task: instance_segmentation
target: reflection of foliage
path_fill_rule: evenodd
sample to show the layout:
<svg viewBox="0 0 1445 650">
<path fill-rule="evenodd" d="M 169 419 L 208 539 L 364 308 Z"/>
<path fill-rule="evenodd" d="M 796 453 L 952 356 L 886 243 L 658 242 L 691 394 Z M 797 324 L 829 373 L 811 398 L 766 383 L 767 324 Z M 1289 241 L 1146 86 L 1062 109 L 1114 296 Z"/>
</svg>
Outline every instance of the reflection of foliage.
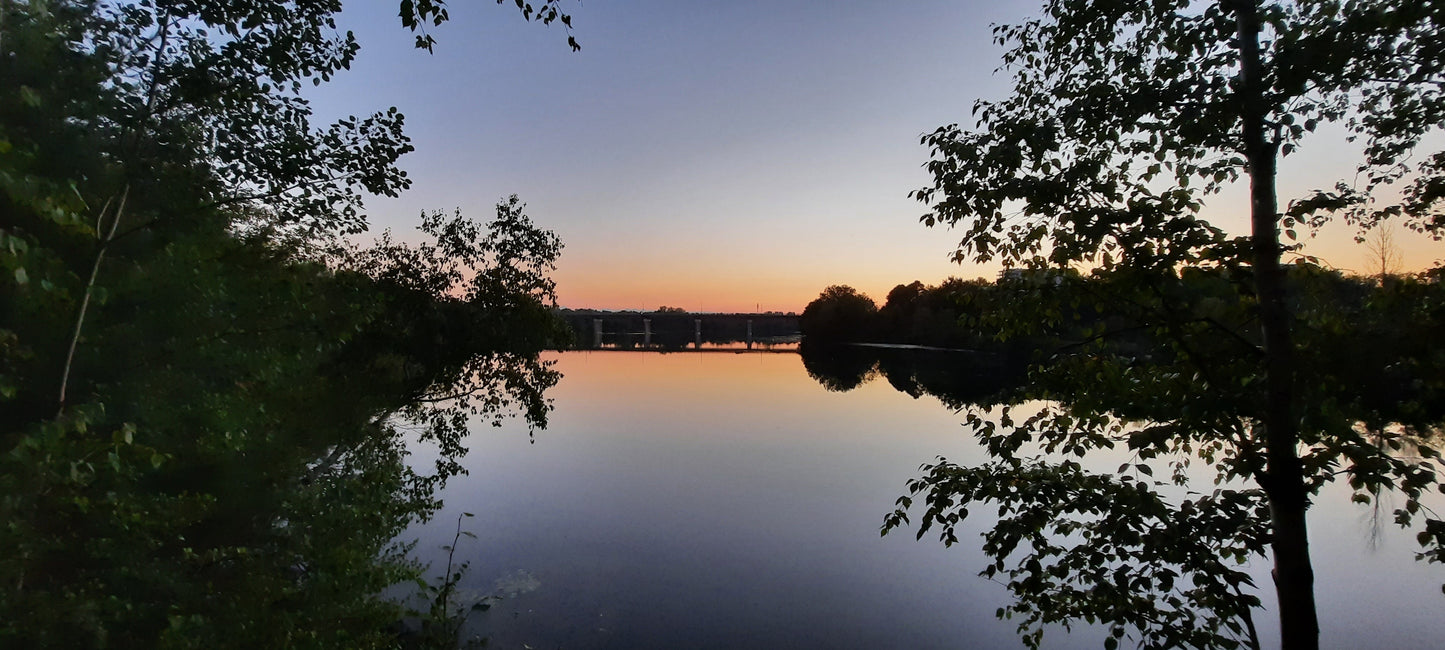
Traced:
<svg viewBox="0 0 1445 650">
<path fill-rule="evenodd" d="M 925 476 L 910 483 L 912 491 L 926 493 L 925 509 L 917 534 L 920 539 L 936 525 L 946 546 L 957 543 L 956 528 L 970 504 L 996 504 L 1000 521 L 984 534 L 984 551 L 993 559 L 981 575 L 1003 578 L 1016 600 L 1000 613 L 1019 622 L 1028 644 L 1036 646 L 1042 639 L 1042 625 L 1098 617 L 1109 624 L 1113 646 L 1132 628 L 1151 640 L 1152 647 L 1166 648 L 1215 645 L 1221 639 L 1259 645 L 1251 611 L 1260 601 L 1243 590 L 1255 586 L 1250 576 L 1231 564 L 1267 550 L 1266 506 L 1261 491 L 1226 491 L 1173 503 L 1149 482 L 1124 473 L 1117 477 L 1088 473 L 1074 460 L 1055 463 L 1011 457 L 968 469 L 945 462 L 924 466 Z M 885 530 L 906 524 L 912 500 L 905 496 L 885 524 Z M 1055 426 L 1062 413 L 1047 411 L 1022 424 L 1022 430 Z"/>
<path fill-rule="evenodd" d="M 418 616 L 421 627 L 414 636 L 403 632 L 400 639 L 409 645 L 441 648 L 470 647 L 481 647 L 485 645 L 485 638 L 463 638 L 462 633 L 471 614 L 488 610 L 496 599 L 492 597 L 468 598 L 459 585 L 470 568 L 470 561 L 457 562 L 455 558 L 462 536 L 475 540 L 476 534 L 462 529 L 463 518 L 475 516 L 467 511 L 458 515 L 456 528 L 452 542 L 441 547 L 447 554 L 447 561 L 439 579 L 432 581 L 417 579 L 418 597 L 425 602 L 426 611 L 412 611 Z"/>
<path fill-rule="evenodd" d="M 922 392 L 935 398 L 951 409 L 992 404 L 1004 398 L 1022 380 L 1023 366 L 992 355 L 942 351 L 877 349 L 880 370 L 896 388 L 899 383 L 917 386 Z"/>
<path fill-rule="evenodd" d="M 950 351 L 902 349 L 867 346 L 828 346 L 805 341 L 798 349 L 808 374 L 830 391 L 849 391 L 880 375 L 894 388 L 916 398 L 926 395 L 932 396 L 950 408 L 960 409 L 970 405 L 987 405 L 995 403 L 1019 382 L 1022 368 L 1007 364 L 995 357 Z"/>
<path fill-rule="evenodd" d="M 881 352 L 876 352 L 878 373 L 895 389 L 916 399 L 922 396 L 925 391 L 916 376 L 913 365 L 905 354 L 885 354 Z"/>
<path fill-rule="evenodd" d="M 410 148 L 395 110 L 314 129 L 299 86 L 328 78 L 351 63 L 356 43 L 332 29 L 337 3 L 0 2 L 0 355 L 0 621 L 0 647 L 387 647 L 393 644 L 385 628 L 401 611 L 379 594 L 419 572 L 392 541 L 410 522 L 434 512 L 436 488 L 456 471 L 467 419 L 517 408 L 536 425 L 548 411 L 541 392 L 557 378 L 535 355 L 558 342 L 549 274 L 559 249 L 555 237 L 531 226 L 515 200 L 501 204 L 493 226 L 433 215 L 423 220 L 429 242 L 413 248 L 384 241 L 372 249 L 341 249 L 338 236 L 363 228 L 362 196 L 397 193 L 408 183 L 394 161 Z M 410 424 L 442 447 L 436 471 L 406 464 Z"/>
<path fill-rule="evenodd" d="M 842 345 L 823 345 L 810 340 L 806 340 L 798 347 L 806 373 L 828 390 L 836 392 L 845 392 L 855 389 L 873 378 L 876 367 L 876 357 L 864 348 Z"/>
</svg>

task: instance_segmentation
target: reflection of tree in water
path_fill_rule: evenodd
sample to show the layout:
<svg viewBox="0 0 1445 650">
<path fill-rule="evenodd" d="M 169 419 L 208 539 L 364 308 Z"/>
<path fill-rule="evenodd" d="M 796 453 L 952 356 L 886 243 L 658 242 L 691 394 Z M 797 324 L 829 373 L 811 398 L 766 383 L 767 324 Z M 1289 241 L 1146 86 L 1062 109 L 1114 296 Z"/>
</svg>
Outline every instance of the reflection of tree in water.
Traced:
<svg viewBox="0 0 1445 650">
<path fill-rule="evenodd" d="M 869 381 L 875 376 L 877 359 L 872 350 L 855 346 L 841 345 L 817 345 L 805 341 L 798 347 L 804 367 L 809 375 L 829 391 L 844 392 L 851 390 Z"/>
<path fill-rule="evenodd" d="M 998 403 L 1005 392 L 1018 386 L 1023 377 L 1023 369 L 1004 362 L 996 356 L 959 351 L 924 349 L 905 349 L 853 346 L 824 346 L 805 342 L 798 348 L 808 374 L 830 391 L 849 391 L 881 375 L 895 389 L 916 398 L 926 395 L 932 396 L 950 408 L 959 409 L 969 405 L 989 405 Z"/>
<path fill-rule="evenodd" d="M 920 383 L 917 378 L 917 372 L 911 355 L 897 354 L 901 350 L 890 350 L 874 348 L 869 350 L 877 357 L 878 370 L 891 386 L 900 392 L 907 394 L 916 399 L 928 392 Z"/>
</svg>

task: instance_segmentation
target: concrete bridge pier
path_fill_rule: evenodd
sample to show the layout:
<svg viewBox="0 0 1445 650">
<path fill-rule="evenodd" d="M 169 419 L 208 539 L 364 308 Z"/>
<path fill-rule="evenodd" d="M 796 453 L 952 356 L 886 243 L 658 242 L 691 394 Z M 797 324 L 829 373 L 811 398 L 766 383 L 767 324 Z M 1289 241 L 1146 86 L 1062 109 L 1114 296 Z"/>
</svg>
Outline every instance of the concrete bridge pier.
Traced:
<svg viewBox="0 0 1445 650">
<path fill-rule="evenodd" d="M 652 330 L 651 327 L 651 319 L 643 318 L 644 340 L 644 347 L 651 347 Z"/>
<path fill-rule="evenodd" d="M 695 319 L 694 323 L 695 327 L 695 348 L 700 349 L 701 345 L 701 329 L 702 319 Z"/>
<path fill-rule="evenodd" d="M 593 321 L 594 328 L 593 347 L 598 348 L 602 347 L 603 329 L 603 320 L 599 318 Z"/>
</svg>

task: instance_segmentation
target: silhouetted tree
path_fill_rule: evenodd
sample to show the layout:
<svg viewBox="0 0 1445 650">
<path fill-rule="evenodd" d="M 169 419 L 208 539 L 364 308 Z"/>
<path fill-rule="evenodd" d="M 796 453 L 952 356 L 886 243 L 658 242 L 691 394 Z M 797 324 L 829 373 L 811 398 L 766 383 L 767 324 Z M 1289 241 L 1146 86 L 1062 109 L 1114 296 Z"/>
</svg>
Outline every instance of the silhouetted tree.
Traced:
<svg viewBox="0 0 1445 650">
<path fill-rule="evenodd" d="M 884 304 L 879 310 L 876 321 L 879 337 L 890 342 L 903 343 L 917 342 L 914 332 L 919 304 L 928 288 L 920 281 L 915 281 L 911 284 L 895 286 L 889 293 Z"/>
<path fill-rule="evenodd" d="M 834 342 L 854 342 L 866 340 L 875 330 L 874 319 L 878 310 L 873 300 L 848 286 L 835 285 L 825 288 L 818 298 L 808 304 L 800 318 L 799 324 L 803 335 L 812 341 L 823 343 Z"/>
<path fill-rule="evenodd" d="M 1403 460 L 1356 425 L 1378 417 L 1396 423 L 1408 407 L 1379 412 L 1311 369 L 1329 367 L 1309 357 L 1332 352 L 1309 345 L 1331 322 L 1294 299 L 1282 241 L 1341 212 L 1356 224 L 1404 214 L 1415 228 L 1438 232 L 1445 224 L 1445 152 L 1418 156 L 1422 136 L 1445 122 L 1445 20 L 1434 3 L 1418 0 L 1266 3 L 1256 0 L 1091 3 L 1080 0 L 1050 0 L 1040 18 L 994 29 L 1015 88 L 1005 99 L 975 103 L 976 129 L 944 126 L 922 140 L 933 149 L 932 184 L 914 195 L 931 206 L 922 221 L 959 227 L 964 234 L 956 256 L 1035 271 L 1087 264 L 1102 282 L 1079 285 L 1112 316 L 1092 326 L 1092 335 L 1036 367 L 1028 398 L 1053 400 L 1023 421 L 971 414 L 968 421 L 994 461 L 968 468 L 939 461 L 909 487 L 927 501 L 919 535 L 936 526 L 947 543 L 975 501 L 997 503 L 1000 520 L 986 536 L 987 576 L 1001 576 L 1017 599 L 999 614 L 1021 618 L 1025 642 L 1037 646 L 1045 623 L 1101 619 L 1110 629 L 1108 649 L 1132 632 L 1144 647 L 1259 647 L 1250 612 L 1260 603 L 1239 565 L 1252 555 L 1271 555 L 1284 649 L 1316 649 L 1319 637 L 1305 513 L 1321 486 L 1347 474 L 1359 500 L 1397 489 L 1405 502 L 1394 514 L 1401 526 L 1419 526 L 1423 560 L 1445 560 L 1445 523 L 1421 507 L 1420 496 L 1438 487 L 1433 448 L 1421 447 L 1422 463 Z M 1327 122 L 1340 122 L 1365 142 L 1361 189 L 1341 185 L 1279 208 L 1275 170 L 1307 134 Z M 1147 461 L 1179 456 L 1204 458 L 1223 480 L 1251 483 L 1181 500 L 1165 498 Z M 1233 238 L 1197 216 L 1204 199 L 1240 177 L 1249 179 L 1251 234 Z M 1018 331 L 1065 330 L 1074 300 L 1042 283 L 1032 287 L 1043 308 L 1013 311 Z M 1114 475 L 1089 473 L 1078 462 L 1024 456 L 1025 443 L 1070 456 L 1126 444 L 1138 457 Z M 1201 267 L 1203 286 L 1226 291 L 1226 299 L 1203 299 L 1178 279 L 1185 267 Z M 1402 202 L 1370 201 L 1373 190 L 1410 176 Z M 1146 354 L 1124 354 L 1107 340 L 1132 335 Z M 907 499 L 884 530 L 907 522 Z"/>
</svg>

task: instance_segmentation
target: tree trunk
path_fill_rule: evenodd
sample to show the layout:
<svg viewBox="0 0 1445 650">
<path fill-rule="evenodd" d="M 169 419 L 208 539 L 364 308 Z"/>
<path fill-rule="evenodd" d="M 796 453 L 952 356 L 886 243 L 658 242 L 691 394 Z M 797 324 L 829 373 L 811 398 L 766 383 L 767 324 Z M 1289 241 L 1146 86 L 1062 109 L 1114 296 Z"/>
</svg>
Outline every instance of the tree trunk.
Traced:
<svg viewBox="0 0 1445 650">
<path fill-rule="evenodd" d="M 1262 83 L 1257 0 L 1235 0 L 1241 66 L 1239 90 L 1241 101 L 1244 144 L 1250 182 L 1253 263 L 1263 340 L 1267 395 L 1263 419 L 1268 467 L 1265 488 L 1271 508 L 1273 573 L 1279 605 L 1282 649 L 1288 650 L 1317 650 L 1318 630 L 1306 520 L 1308 501 L 1298 449 L 1298 422 L 1294 414 L 1294 367 L 1289 314 L 1285 302 L 1275 178 L 1279 143 L 1267 137 L 1265 104 Z"/>
</svg>

